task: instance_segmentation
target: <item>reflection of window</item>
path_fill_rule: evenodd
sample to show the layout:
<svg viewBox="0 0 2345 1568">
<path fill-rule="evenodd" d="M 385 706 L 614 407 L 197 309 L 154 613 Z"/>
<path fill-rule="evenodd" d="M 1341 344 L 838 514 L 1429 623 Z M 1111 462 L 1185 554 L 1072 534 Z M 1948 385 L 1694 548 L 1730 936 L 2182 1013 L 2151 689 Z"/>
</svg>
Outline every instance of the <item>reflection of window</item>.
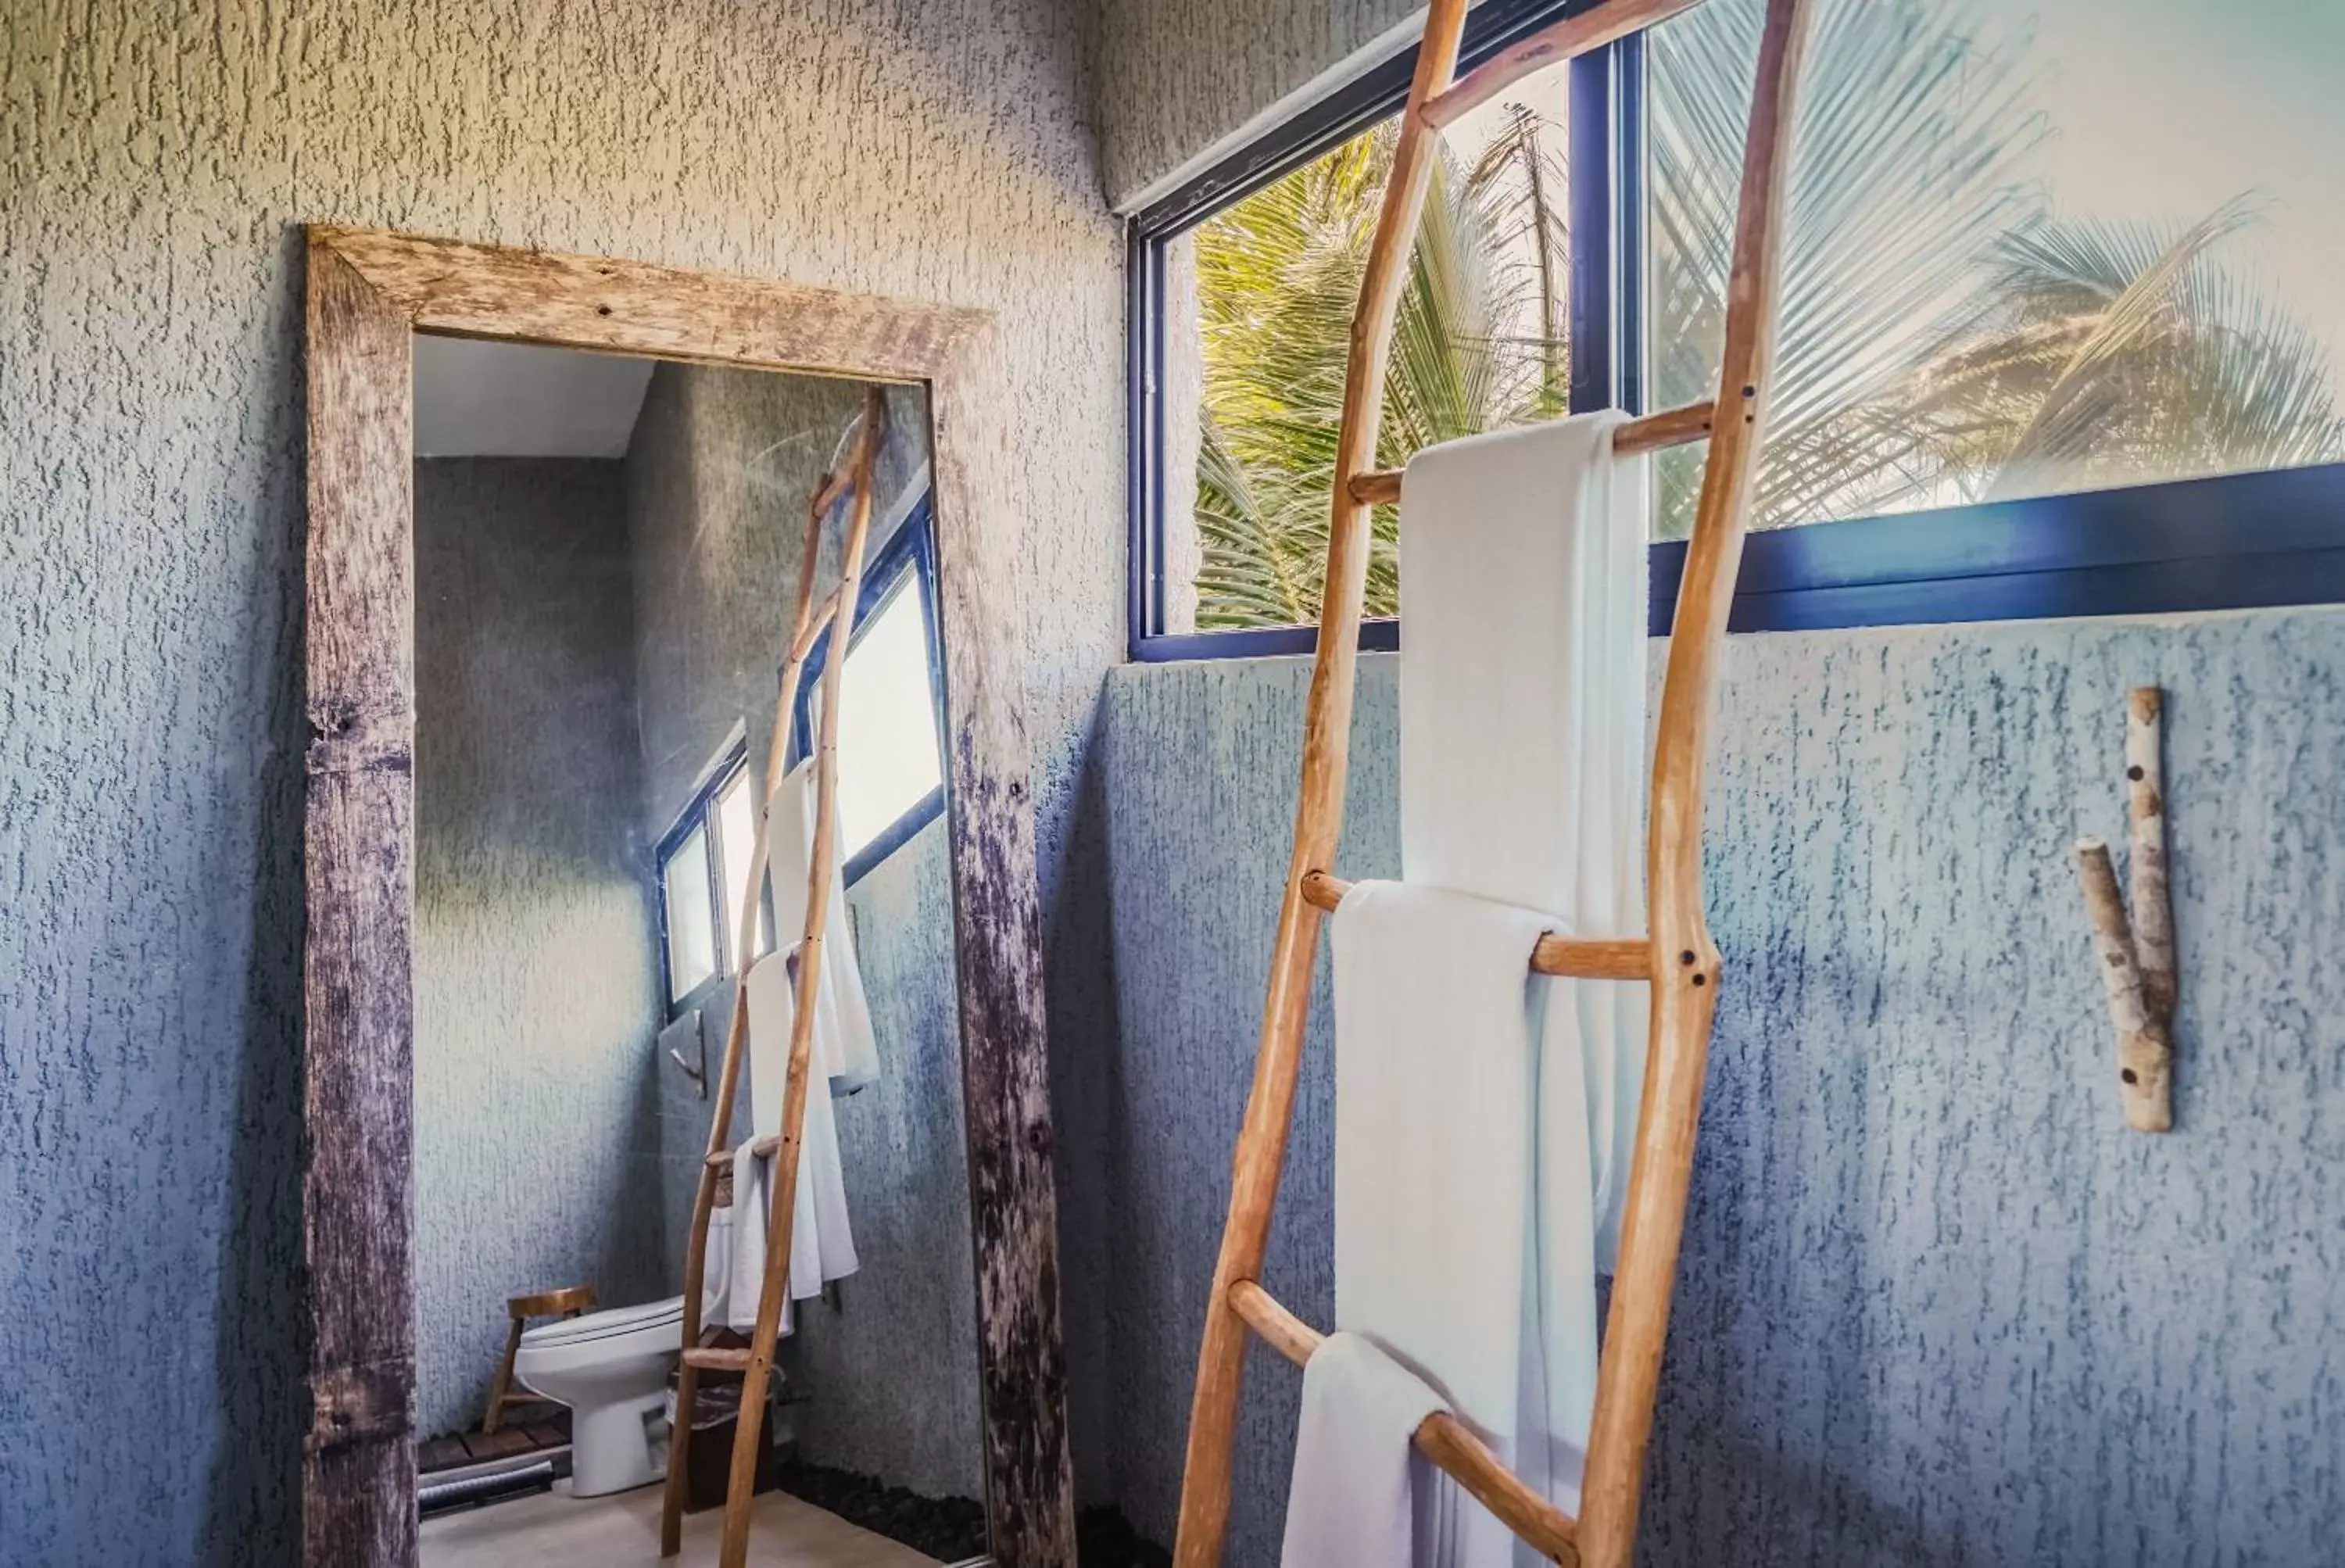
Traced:
<svg viewBox="0 0 2345 1568">
<path fill-rule="evenodd" d="M 2329 279 L 2345 248 L 2344 135 L 2329 105 L 2345 65 L 2345 25 L 2228 0 L 2160 0 L 2149 23 L 2129 0 L 1816 0 L 1800 83 L 1776 372 L 1751 521 L 1762 534 L 1751 542 L 1731 625 L 1741 629 L 2199 609 L 2345 599 L 2345 302 Z M 1664 23 L 1518 85 L 1451 129 L 1393 337 L 1378 465 L 1439 438 L 1571 408 L 1664 409 L 1711 396 L 1762 0 L 1707 0 Z M 1346 335 L 1412 48 L 1134 215 L 1132 654 L 1143 659 L 1309 651 L 1318 605 Z M 1655 460 L 1654 626 L 1665 630 L 1706 449 L 1668 450 Z M 1396 519 L 1376 516 L 1363 646 L 1396 646 Z M 1460 68 L 1551 18 L 1560 6 L 1486 0 L 1471 10 Z"/>
<path fill-rule="evenodd" d="M 2345 317 L 2328 281 L 2345 238 L 2345 192 L 2333 172 L 2345 147 L 2330 96 L 2345 63 L 2345 25 L 2295 29 L 2230 0 L 2165 0 L 2153 25 L 2135 17 L 2135 0 L 1833 0 L 1819 6 L 1803 68 L 1776 393 L 1751 522 L 1763 527 L 2309 463 L 2345 456 L 2336 387 Z M 1708 396 L 1720 353 L 1729 234 L 1761 9 L 1758 0 L 1709 0 L 1648 35 L 1652 401 L 1665 406 Z M 1680 537 L 1690 525 L 1701 453 L 1669 453 L 1656 491 L 1660 534 Z"/>
<path fill-rule="evenodd" d="M 839 849 L 849 881 L 858 877 L 937 814 L 942 804 L 942 773 L 929 507 L 923 501 L 867 569 L 841 681 L 838 766 Z M 806 668 L 801 689 L 801 750 L 817 731 L 821 712 L 821 674 L 827 657 L 827 637 Z"/>
<path fill-rule="evenodd" d="M 671 1001 L 680 999 L 716 975 L 718 945 L 712 893 L 708 836 L 705 827 L 695 824 L 661 861 L 666 929 L 666 957 Z"/>
<path fill-rule="evenodd" d="M 664 840 L 659 857 L 662 901 L 665 929 L 665 949 L 670 1001 L 681 1000 L 713 978 L 734 971 L 739 946 L 735 933 L 748 889 L 756 831 L 754 792 L 744 744 L 737 742 L 715 765 Z M 772 948 L 770 916 L 760 902 L 757 952 Z"/>
</svg>

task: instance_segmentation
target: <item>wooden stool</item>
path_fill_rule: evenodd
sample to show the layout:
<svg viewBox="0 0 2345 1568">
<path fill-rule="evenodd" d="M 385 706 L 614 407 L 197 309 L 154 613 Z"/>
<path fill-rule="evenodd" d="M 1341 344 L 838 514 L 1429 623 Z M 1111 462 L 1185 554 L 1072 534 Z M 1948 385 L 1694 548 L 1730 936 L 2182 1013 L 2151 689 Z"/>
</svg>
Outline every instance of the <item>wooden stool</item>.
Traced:
<svg viewBox="0 0 2345 1568">
<path fill-rule="evenodd" d="M 595 1301 L 592 1287 L 576 1286 L 554 1290 L 513 1296 L 508 1298 L 509 1331 L 502 1357 L 492 1384 L 482 1429 L 483 1434 L 496 1432 L 507 1404 L 539 1402 L 537 1396 L 513 1390 L 513 1375 L 519 1344 L 529 1319 L 540 1317 L 574 1318 L 592 1309 Z"/>
</svg>

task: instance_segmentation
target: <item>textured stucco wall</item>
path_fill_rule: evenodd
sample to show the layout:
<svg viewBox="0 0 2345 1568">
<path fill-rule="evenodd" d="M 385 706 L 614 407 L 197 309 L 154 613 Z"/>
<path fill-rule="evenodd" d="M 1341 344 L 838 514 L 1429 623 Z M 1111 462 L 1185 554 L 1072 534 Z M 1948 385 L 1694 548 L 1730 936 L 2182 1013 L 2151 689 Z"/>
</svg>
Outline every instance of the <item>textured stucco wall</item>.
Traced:
<svg viewBox="0 0 2345 1568">
<path fill-rule="evenodd" d="M 790 1373 L 813 1397 L 794 1410 L 802 1458 L 903 1485 L 925 1496 L 981 1499 L 986 1495 L 958 1013 L 950 963 L 953 911 L 946 824 L 939 817 L 850 888 L 848 899 L 882 1059 L 879 1080 L 835 1104 L 846 1186 L 860 1269 L 840 1284 L 841 1309 L 802 1302 L 791 1350 Z"/>
<path fill-rule="evenodd" d="M 841 1287 L 842 1309 L 807 1306 L 785 1356 L 793 1383 L 812 1399 L 792 1411 L 802 1456 L 936 1496 L 982 1497 L 983 1479 L 965 1137 L 961 1112 L 949 852 L 941 820 L 931 824 L 851 888 L 848 898 L 881 1057 L 880 1081 L 835 1104 L 859 1270 Z M 644 826 L 655 839 L 671 824 L 713 752 L 737 723 L 746 728 L 754 767 L 764 768 L 803 553 L 805 505 L 863 400 L 862 387 L 844 381 L 665 365 L 656 372 L 625 461 L 627 528 L 634 547 L 637 694 L 642 715 Z M 711 1108 L 673 1068 L 662 1068 L 656 1090 L 671 1278 L 677 1278 Z M 889 434 L 878 468 L 869 550 L 876 555 L 924 487 L 928 432 L 924 393 L 901 387 L 888 391 Z M 732 994 L 722 983 L 702 1003 L 711 1069 L 720 1057 Z M 818 592 L 835 581 L 843 514 L 826 531 Z M 737 1106 L 735 1138 L 747 1136 L 747 1096 Z"/>
<path fill-rule="evenodd" d="M 653 1083 L 657 972 L 635 721 L 631 576 L 619 463 L 608 461 L 462 458 L 416 464 L 417 812 L 415 1125 L 419 1427 L 430 1433 L 459 1429 L 478 1419 L 505 1340 L 508 1295 L 574 1283 L 592 1284 L 606 1306 L 652 1299 L 675 1288 L 663 1269 Z"/>
<path fill-rule="evenodd" d="M 238 0 L 179 10 L 110 0 L 18 0 L 0 17 L 0 407 L 11 411 L 0 457 L 0 1421 L 42 1440 L 0 1445 L 0 1539 L 23 1562 L 268 1563 L 289 1554 L 305 1410 L 299 1350 L 301 301 L 298 223 L 323 219 L 634 257 L 989 308 L 1008 321 L 1000 402 L 1022 452 L 1010 514 L 1028 524 L 1028 674 L 1045 871 L 1055 880 L 1100 673 L 1122 646 L 1122 248 L 1098 193 L 1088 57 L 1068 0 L 939 6 L 921 0 L 810 0 L 785 5 L 615 1 L 547 9 L 456 0 L 415 8 Z M 140 1420 L 90 1420 L 94 1392 Z"/>
<path fill-rule="evenodd" d="M 1325 72 L 1355 65 L 1363 51 L 1391 45 L 1425 10 L 1408 0 L 1312 0 L 1306 4 L 1247 0 L 1101 0 L 1098 30 L 1102 176 L 1109 199 L 1121 210 L 1154 193 L 1149 188 L 1228 140 L 1281 100 L 1295 100 Z"/>
<path fill-rule="evenodd" d="M 2320 957 L 2345 923 L 2345 610 L 1763 636 L 1730 644 L 1707 830 L 1712 921 L 1728 964 L 1648 1498 L 1643 1556 L 1653 1563 L 2307 1564 L 2333 1560 L 2345 1517 L 2345 974 Z M 1146 1533 L 1170 1540 L 1188 1390 L 1285 854 L 1307 664 L 1284 660 L 1121 669 L 1102 705 L 1122 1042 L 1106 1112 L 1119 1262 L 1099 1303 L 1123 1379 L 1106 1464 L 1121 1504 Z M 2182 978 L 2176 1134 L 2158 1139 L 2122 1128 L 2106 1025 L 2066 848 L 2084 830 L 2122 840 L 2123 693 L 2138 681 L 2170 689 L 2167 769 Z M 1332 1077 L 1323 973 L 1267 1282 L 1308 1318 L 1328 1316 Z M 1299 1375 L 1264 1352 L 1251 1369 L 1230 1562 L 1274 1561 Z M 1391 875 L 1396 861 L 1395 660 L 1365 659 L 1343 871 Z"/>
</svg>

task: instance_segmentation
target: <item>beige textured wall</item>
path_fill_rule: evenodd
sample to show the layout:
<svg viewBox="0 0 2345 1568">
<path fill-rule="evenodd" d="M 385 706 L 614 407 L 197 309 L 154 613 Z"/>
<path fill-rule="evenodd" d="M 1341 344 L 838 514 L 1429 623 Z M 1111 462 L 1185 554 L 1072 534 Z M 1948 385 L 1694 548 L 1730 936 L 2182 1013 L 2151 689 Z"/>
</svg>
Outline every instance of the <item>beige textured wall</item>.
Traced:
<svg viewBox="0 0 2345 1568">
<path fill-rule="evenodd" d="M 1003 403 L 1030 459 L 1011 507 L 1030 527 L 1030 683 L 1045 865 L 1053 865 L 1100 674 L 1122 647 L 1121 244 L 1103 208 L 1088 121 L 1092 88 L 1071 0 L 569 0 L 545 5 L 434 0 L 413 5 L 12 0 L 0 30 L 0 1383 L 11 1425 L 45 1440 L 0 1445 L 5 1555 L 29 1563 L 268 1563 L 287 1555 L 299 1455 L 301 409 L 299 236 L 305 219 L 384 226 L 709 267 L 993 309 L 1010 323 Z M 86 1419 L 92 1390 L 137 1390 L 138 1422 Z"/>
<path fill-rule="evenodd" d="M 1425 6 L 1396 0 L 1101 0 L 1098 45 L 1102 177 L 1110 201 L 1121 211 L 1137 205 L 1162 182 L 1326 73 L 1358 66 L 1358 55 L 1376 46 L 1412 43 Z"/>
</svg>

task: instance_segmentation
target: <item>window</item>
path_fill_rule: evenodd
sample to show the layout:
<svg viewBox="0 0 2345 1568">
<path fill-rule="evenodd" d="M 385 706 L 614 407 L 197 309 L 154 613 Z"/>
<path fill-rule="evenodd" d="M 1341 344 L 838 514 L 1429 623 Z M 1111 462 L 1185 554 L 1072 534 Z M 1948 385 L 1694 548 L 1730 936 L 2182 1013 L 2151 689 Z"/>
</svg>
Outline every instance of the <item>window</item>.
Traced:
<svg viewBox="0 0 2345 1568">
<path fill-rule="evenodd" d="M 1834 0 L 1817 7 L 1803 86 L 1775 403 L 1753 502 L 1753 526 L 1772 527 L 2334 462 L 2345 454 L 2338 402 L 2345 314 L 2328 276 L 2345 253 L 2345 125 L 2334 117 L 2333 82 L 2345 68 L 2345 22 L 2215 0 L 1905 0 L 1893 5 Z M 1761 16 L 1754 0 L 1711 0 L 1651 30 L 1647 46 L 1653 392 L 1663 407 L 1706 396 L 1720 351 L 1729 228 Z M 1656 487 L 1659 533 L 1680 538 L 1690 525 L 1701 454 L 1681 448 L 1662 460 Z"/>
<path fill-rule="evenodd" d="M 940 691 L 934 614 L 929 502 L 924 498 L 874 559 L 865 575 L 841 678 L 838 769 L 839 848 L 849 882 L 859 878 L 936 816 L 943 806 Z M 821 718 L 821 676 L 828 656 L 827 636 L 805 667 L 798 700 L 799 753 L 809 751 Z"/>
<path fill-rule="evenodd" d="M 666 956 L 670 1001 L 679 1001 L 716 974 L 719 945 L 711 891 L 709 844 L 706 826 L 695 825 L 661 862 L 665 921 Z"/>
<path fill-rule="evenodd" d="M 1222 206 L 1157 219 L 1142 267 L 1154 292 L 1154 387 L 1145 423 L 1159 438 L 1153 531 L 1137 553 L 1149 630 L 1175 637 L 1299 626 L 1316 620 L 1351 315 L 1396 138 L 1397 97 L 1307 127 L 1280 172 Z M 1560 66 L 1528 78 L 1451 127 L 1427 201 L 1395 340 L 1378 456 L 1390 465 L 1437 440 L 1562 414 L 1570 403 L 1573 198 L 1568 148 L 1572 68 Z M 1381 507 L 1374 518 L 1367 604 L 1372 617 L 1397 613 L 1396 516 Z M 1483 52 L 1560 6 L 1485 5 Z"/>
<path fill-rule="evenodd" d="M 1817 0 L 1802 76 L 1777 380 L 1734 626 L 1743 629 L 2187 609 L 2345 599 L 2345 306 L 2325 279 L 2345 252 L 2344 130 L 2326 105 L 2345 63 L 2345 18 L 2201 0 Z M 1711 395 L 1718 364 L 1731 223 L 1761 16 L 1761 0 L 1710 0 L 1635 37 L 1523 81 L 1449 133 L 1396 331 L 1379 463 L 1393 466 L 1426 442 L 1571 408 L 1662 409 Z M 1307 650 L 1313 642 L 1346 331 L 1413 49 L 1138 216 L 1133 227 L 1132 655 L 1148 658 Z M 1656 459 L 1652 616 L 1666 630 L 1703 460 L 1699 445 Z M 1547 23 L 1562 8 L 1489 0 L 1469 20 L 1464 65 Z M 1396 614 L 1396 521 L 1375 517 L 1369 614 Z M 1363 646 L 1396 647 L 1396 624 L 1370 620 Z"/>
<path fill-rule="evenodd" d="M 737 733 L 706 773 L 692 799 L 663 840 L 659 853 L 665 957 L 670 1002 L 679 1003 L 718 976 L 731 972 L 739 949 L 735 931 L 748 889 L 756 828 L 755 792 L 747 762 L 746 742 Z M 771 919 L 760 900 L 757 952 L 772 948 Z"/>
</svg>

